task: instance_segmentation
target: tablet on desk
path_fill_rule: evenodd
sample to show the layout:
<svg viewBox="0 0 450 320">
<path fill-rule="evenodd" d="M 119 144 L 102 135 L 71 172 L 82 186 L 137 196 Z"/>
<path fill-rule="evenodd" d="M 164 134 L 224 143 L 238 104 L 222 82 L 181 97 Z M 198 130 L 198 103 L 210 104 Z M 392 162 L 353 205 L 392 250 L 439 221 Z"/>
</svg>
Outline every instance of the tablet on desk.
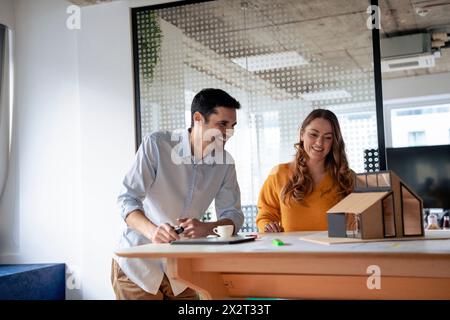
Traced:
<svg viewBox="0 0 450 320">
<path fill-rule="evenodd" d="M 192 245 L 193 244 L 207 244 L 205 245 L 212 244 L 233 244 L 245 242 L 254 241 L 256 238 L 256 236 L 252 235 L 248 236 L 235 236 L 227 238 L 214 237 L 212 238 L 193 238 L 176 240 L 170 243 L 175 245 L 182 244 Z"/>
</svg>

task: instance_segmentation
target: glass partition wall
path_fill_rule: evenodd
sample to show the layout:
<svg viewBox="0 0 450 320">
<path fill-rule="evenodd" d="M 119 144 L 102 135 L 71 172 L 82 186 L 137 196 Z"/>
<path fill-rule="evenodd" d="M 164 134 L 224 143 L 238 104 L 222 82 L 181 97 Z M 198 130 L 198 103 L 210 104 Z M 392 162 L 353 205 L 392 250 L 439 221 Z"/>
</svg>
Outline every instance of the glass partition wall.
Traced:
<svg viewBox="0 0 450 320">
<path fill-rule="evenodd" d="M 387 168 L 394 171 L 411 189 L 423 199 L 425 222 L 429 213 L 437 214 L 441 226 L 450 206 L 449 200 L 450 167 L 448 166 L 450 137 L 450 3 L 446 1 L 395 1 L 379 0 L 382 29 L 380 29 L 380 49 L 383 91 L 383 99 L 387 154 Z M 415 221 L 421 217 L 407 216 L 405 224 L 406 234 L 417 234 L 419 230 L 408 227 L 409 223 L 416 225 Z M 407 201 L 412 195 L 406 190 L 401 190 L 408 208 L 415 208 L 419 205 L 414 201 Z"/>
<path fill-rule="evenodd" d="M 394 148 L 450 144 L 450 3 L 443 1 L 393 1 L 379 0 L 382 30 L 380 30 L 381 60 L 386 131 L 386 146 Z"/>
<path fill-rule="evenodd" d="M 347 1 L 335 0 L 303 1 L 285 0 L 270 1 L 260 0 L 219 0 L 206 2 L 137 8 L 132 11 L 135 64 L 136 96 L 137 142 L 145 135 L 155 130 L 188 128 L 190 124 L 190 105 L 193 97 L 201 88 L 214 87 L 227 91 L 241 103 L 234 137 L 227 143 L 227 149 L 234 158 L 241 190 L 243 210 L 247 218 L 244 230 L 253 230 L 257 199 L 261 186 L 275 164 L 291 161 L 295 153 L 294 144 L 299 140 L 299 128 L 306 115 L 314 108 L 327 108 L 336 113 L 341 124 L 351 168 L 358 173 L 364 171 L 364 150 L 378 148 L 373 63 L 372 30 L 367 27 L 369 2 L 358 0 Z"/>
</svg>

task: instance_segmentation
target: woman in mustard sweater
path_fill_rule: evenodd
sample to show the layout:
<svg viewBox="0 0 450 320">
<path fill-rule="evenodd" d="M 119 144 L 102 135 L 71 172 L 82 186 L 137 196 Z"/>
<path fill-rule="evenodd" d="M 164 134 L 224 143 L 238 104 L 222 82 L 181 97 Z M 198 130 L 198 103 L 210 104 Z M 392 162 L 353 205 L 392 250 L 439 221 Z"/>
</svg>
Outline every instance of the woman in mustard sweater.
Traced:
<svg viewBox="0 0 450 320">
<path fill-rule="evenodd" d="M 345 147 L 337 117 L 333 112 L 323 109 L 315 109 L 308 115 L 301 126 L 299 142 L 294 145 L 297 151 L 295 158 L 292 162 L 278 165 L 272 171 L 266 180 L 260 192 L 258 203 L 258 214 L 256 220 L 257 226 L 260 232 L 318 231 L 327 229 L 327 220 L 326 211 L 336 204 L 344 197 L 353 191 L 354 179 L 354 174 L 349 168 L 345 151 Z"/>
</svg>

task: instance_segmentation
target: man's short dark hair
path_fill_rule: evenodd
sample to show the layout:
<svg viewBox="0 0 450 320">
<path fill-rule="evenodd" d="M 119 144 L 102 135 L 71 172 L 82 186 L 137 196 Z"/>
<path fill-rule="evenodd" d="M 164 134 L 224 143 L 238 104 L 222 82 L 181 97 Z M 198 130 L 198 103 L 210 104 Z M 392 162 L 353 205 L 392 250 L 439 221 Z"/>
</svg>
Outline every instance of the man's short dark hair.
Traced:
<svg viewBox="0 0 450 320">
<path fill-rule="evenodd" d="M 209 115 L 217 113 L 216 108 L 221 107 L 236 109 L 240 109 L 240 103 L 226 92 L 220 89 L 210 88 L 205 88 L 196 94 L 192 102 L 191 109 L 191 126 L 192 128 L 194 123 L 193 118 L 194 113 L 198 111 L 202 114 L 206 122 L 208 122 Z"/>
</svg>

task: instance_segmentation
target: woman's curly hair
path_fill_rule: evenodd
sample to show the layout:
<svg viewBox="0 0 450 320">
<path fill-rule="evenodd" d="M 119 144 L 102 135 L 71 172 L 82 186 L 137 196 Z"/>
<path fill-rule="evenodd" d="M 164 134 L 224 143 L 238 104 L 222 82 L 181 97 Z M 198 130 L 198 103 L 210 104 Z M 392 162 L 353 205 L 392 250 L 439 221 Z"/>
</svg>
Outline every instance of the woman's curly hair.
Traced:
<svg viewBox="0 0 450 320">
<path fill-rule="evenodd" d="M 341 132 L 338 120 L 335 114 L 329 110 L 323 109 L 315 109 L 309 114 L 303 122 L 301 127 L 300 134 L 304 133 L 306 127 L 315 119 L 320 118 L 327 120 L 331 124 L 333 133 L 332 147 L 325 160 L 325 169 L 331 176 L 334 185 L 338 187 L 338 195 L 344 197 L 353 191 L 354 185 L 354 174 L 349 168 L 345 150 L 345 144 Z M 309 158 L 304 148 L 302 139 L 294 145 L 296 151 L 296 155 L 292 164 L 293 172 L 288 182 L 281 192 L 281 198 L 284 203 L 289 203 L 291 199 L 300 202 L 308 195 L 312 193 L 314 185 L 312 177 L 307 167 L 307 161 Z"/>
</svg>

